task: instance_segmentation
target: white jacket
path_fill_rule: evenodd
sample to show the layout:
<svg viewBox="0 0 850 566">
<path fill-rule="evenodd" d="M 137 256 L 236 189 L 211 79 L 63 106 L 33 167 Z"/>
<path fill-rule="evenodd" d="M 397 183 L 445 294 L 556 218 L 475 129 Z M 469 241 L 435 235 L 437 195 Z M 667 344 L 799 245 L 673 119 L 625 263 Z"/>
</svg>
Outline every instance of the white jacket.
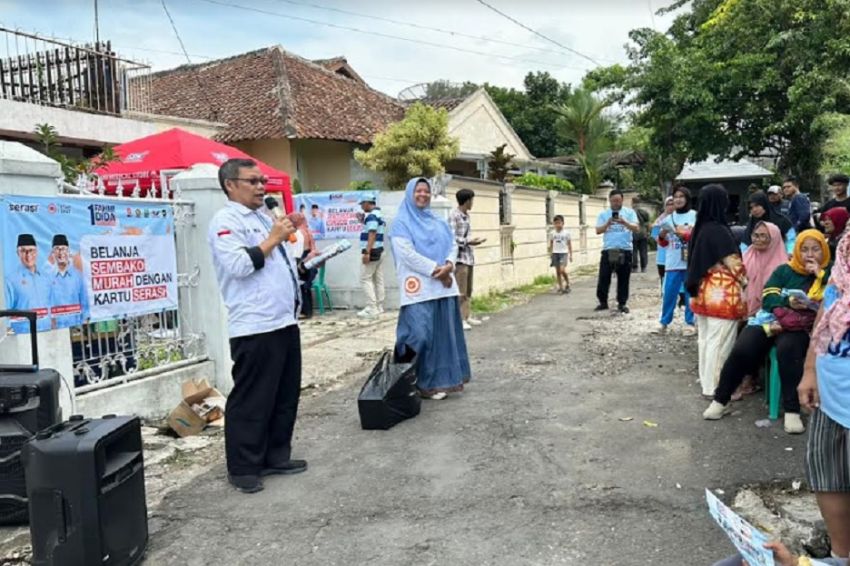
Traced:
<svg viewBox="0 0 850 566">
<path fill-rule="evenodd" d="M 438 263 L 418 253 L 415 249 L 412 242 L 407 238 L 393 237 L 391 241 L 400 291 L 400 305 L 404 306 L 447 297 L 459 296 L 459 292 L 456 280 L 452 273 L 452 287 L 445 287 L 441 281 L 430 276 L 438 266 Z M 447 261 L 455 265 L 457 257 L 457 246 L 452 245 L 450 254 L 443 263 Z"/>
</svg>

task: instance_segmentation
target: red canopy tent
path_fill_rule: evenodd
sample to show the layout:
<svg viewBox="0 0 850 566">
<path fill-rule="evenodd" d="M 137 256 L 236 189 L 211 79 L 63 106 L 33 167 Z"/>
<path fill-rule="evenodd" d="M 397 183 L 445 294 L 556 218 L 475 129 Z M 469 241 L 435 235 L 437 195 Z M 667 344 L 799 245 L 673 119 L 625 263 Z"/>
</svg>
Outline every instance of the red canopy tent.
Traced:
<svg viewBox="0 0 850 566">
<path fill-rule="evenodd" d="M 293 211 L 293 206 L 290 176 L 285 172 L 275 169 L 235 148 L 177 128 L 169 130 L 119 145 L 112 148 L 122 161 L 104 165 L 94 171 L 104 182 L 107 194 L 117 194 L 119 183 L 123 188 L 123 194 L 129 194 L 138 182 L 141 194 L 145 195 L 155 182 L 158 197 L 161 193 L 162 178 L 167 178 L 198 163 L 208 163 L 219 165 L 231 158 L 250 158 L 257 162 L 260 169 L 269 180 L 266 191 L 281 193 L 287 212 Z"/>
</svg>

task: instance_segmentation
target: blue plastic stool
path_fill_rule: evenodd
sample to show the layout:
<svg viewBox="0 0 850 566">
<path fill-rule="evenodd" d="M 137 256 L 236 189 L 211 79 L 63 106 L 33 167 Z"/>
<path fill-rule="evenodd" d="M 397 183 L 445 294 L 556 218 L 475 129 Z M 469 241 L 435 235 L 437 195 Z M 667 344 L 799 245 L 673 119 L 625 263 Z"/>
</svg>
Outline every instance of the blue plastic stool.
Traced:
<svg viewBox="0 0 850 566">
<path fill-rule="evenodd" d="M 328 310 L 333 309 L 331 298 L 329 293 L 329 289 L 325 283 L 325 266 L 323 265 L 319 270 L 318 275 L 314 281 L 311 288 L 315 292 L 320 314 L 325 314 L 325 304 L 324 297 L 327 297 L 327 305 Z"/>
<path fill-rule="evenodd" d="M 775 346 L 770 349 L 768 368 L 768 377 L 765 389 L 765 399 L 768 405 L 769 411 L 769 418 L 776 421 L 779 417 L 781 392 L 781 382 L 779 374 L 779 369 L 776 350 Z"/>
</svg>

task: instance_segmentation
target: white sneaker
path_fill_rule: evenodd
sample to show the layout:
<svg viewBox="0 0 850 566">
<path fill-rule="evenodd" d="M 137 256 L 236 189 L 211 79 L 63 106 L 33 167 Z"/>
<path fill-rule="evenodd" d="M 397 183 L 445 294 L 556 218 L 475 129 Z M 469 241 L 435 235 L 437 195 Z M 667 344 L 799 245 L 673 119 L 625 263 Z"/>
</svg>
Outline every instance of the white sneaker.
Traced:
<svg viewBox="0 0 850 566">
<path fill-rule="evenodd" d="M 443 400 L 447 398 L 447 394 L 448 393 L 440 391 L 426 397 L 427 398 L 433 400 Z"/>
<path fill-rule="evenodd" d="M 692 325 L 685 325 L 682 332 L 683 336 L 692 336 L 696 335 L 697 331 L 696 328 Z"/>
<path fill-rule="evenodd" d="M 463 321 L 462 324 L 462 326 L 463 330 L 467 331 L 472 329 L 472 327 L 467 321 Z"/>
<path fill-rule="evenodd" d="M 800 414 L 796 413 L 785 413 L 784 418 L 784 430 L 790 434 L 800 434 L 805 431 L 805 427 L 801 419 Z"/>
<path fill-rule="evenodd" d="M 479 320 L 472 317 L 469 317 L 466 322 L 473 326 L 478 326 L 482 324 L 482 321 Z"/>
<path fill-rule="evenodd" d="M 367 307 L 357 313 L 357 316 L 361 318 L 371 319 L 378 316 L 378 311 L 369 307 Z"/>
<path fill-rule="evenodd" d="M 729 412 L 728 406 L 720 403 L 716 401 L 712 401 L 708 408 L 704 412 L 702 417 L 706 420 L 719 420 Z"/>
<path fill-rule="evenodd" d="M 659 324 L 652 332 L 654 334 L 666 334 L 668 330 L 668 326 L 663 324 Z"/>
</svg>

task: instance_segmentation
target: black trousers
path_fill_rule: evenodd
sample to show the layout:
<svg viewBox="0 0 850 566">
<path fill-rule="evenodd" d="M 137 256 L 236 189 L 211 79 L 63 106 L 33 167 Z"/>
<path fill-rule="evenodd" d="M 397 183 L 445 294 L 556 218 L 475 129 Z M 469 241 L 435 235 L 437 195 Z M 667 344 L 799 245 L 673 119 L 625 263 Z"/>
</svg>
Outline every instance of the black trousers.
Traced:
<svg viewBox="0 0 850 566">
<path fill-rule="evenodd" d="M 730 401 L 732 395 L 746 375 L 756 375 L 762 362 L 769 353 L 771 347 L 776 344 L 784 411 L 799 414 L 800 408 L 797 387 L 801 381 L 806 353 L 809 343 L 809 333 L 804 331 L 784 331 L 773 337 L 768 337 L 761 327 L 746 326 L 739 335 L 732 350 L 721 371 L 719 383 L 715 393 L 715 400 L 725 405 Z"/>
<path fill-rule="evenodd" d="M 315 278 L 319 270 L 314 268 L 307 271 L 303 281 L 300 286 L 301 288 L 301 298 L 302 296 L 301 312 L 305 318 L 311 318 L 313 314 L 313 308 L 312 285 Z"/>
<path fill-rule="evenodd" d="M 291 454 L 291 441 L 299 404 L 302 366 L 300 331 L 297 324 L 271 332 L 230 339 L 231 356 L 234 363 L 232 371 L 234 386 L 228 397 L 225 412 L 225 448 L 228 472 L 232 475 L 257 475 L 263 468 L 288 461 Z"/>
<path fill-rule="evenodd" d="M 631 271 L 632 251 L 621 250 L 619 261 L 616 265 L 612 265 L 609 260 L 608 253 L 608 249 L 601 252 L 597 289 L 597 298 L 600 305 L 607 305 L 612 275 L 616 272 L 617 280 L 617 300 L 618 306 L 625 306 L 628 300 L 629 294 L 629 287 Z"/>
<path fill-rule="evenodd" d="M 632 268 L 633 270 L 638 268 L 638 259 L 639 261 L 641 271 L 645 271 L 648 264 L 648 242 L 647 238 L 635 238 L 633 241 L 633 247 Z"/>
</svg>

